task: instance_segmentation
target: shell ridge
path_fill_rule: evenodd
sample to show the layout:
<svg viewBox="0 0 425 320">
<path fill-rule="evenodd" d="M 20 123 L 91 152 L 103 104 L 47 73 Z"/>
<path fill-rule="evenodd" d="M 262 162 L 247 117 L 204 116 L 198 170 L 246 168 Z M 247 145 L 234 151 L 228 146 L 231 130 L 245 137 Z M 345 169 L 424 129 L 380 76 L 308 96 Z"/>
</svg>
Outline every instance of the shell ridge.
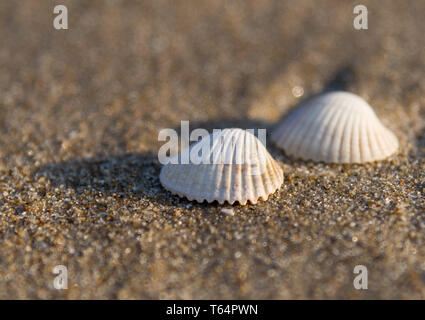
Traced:
<svg viewBox="0 0 425 320">
<path fill-rule="evenodd" d="M 383 146 L 381 137 L 380 136 L 379 130 L 380 129 L 376 130 L 376 124 L 375 126 L 375 130 L 373 130 L 375 137 L 375 139 L 379 148 L 380 153 L 378 155 L 379 158 L 382 158 L 382 155 L 387 153 L 386 152 L 385 147 Z"/>
<path fill-rule="evenodd" d="M 332 130 L 330 136 L 328 148 L 329 148 L 329 155 L 327 159 L 327 161 L 335 161 L 335 158 L 340 158 L 337 156 L 335 156 L 335 145 L 340 151 L 343 135 L 343 133 L 345 121 L 348 116 L 341 107 L 338 111 L 338 117 L 334 120 L 335 124 L 336 125 L 332 127 Z"/>
<path fill-rule="evenodd" d="M 377 149 L 379 149 L 379 145 L 375 134 L 374 126 L 372 125 L 371 124 L 368 128 L 368 131 L 369 141 L 371 141 L 371 150 L 373 154 L 374 159 L 375 158 L 379 157 L 381 151 Z"/>
<path fill-rule="evenodd" d="M 261 160 L 259 163 L 259 172 L 258 177 L 259 175 L 259 180 L 261 183 L 261 195 L 265 192 L 262 192 L 266 189 L 265 184 L 264 178 L 263 175 L 264 170 L 266 170 L 266 169 L 263 162 Z M 255 151 L 258 155 L 259 152 L 259 147 L 257 142 L 255 145 Z"/>
<path fill-rule="evenodd" d="M 344 122 L 343 126 L 344 130 L 341 138 L 340 151 L 339 155 L 338 156 L 338 161 L 345 163 L 352 162 L 353 160 L 353 148 L 352 144 L 353 142 L 353 138 L 354 126 L 355 116 L 348 114 L 348 115 Z"/>
<path fill-rule="evenodd" d="M 223 177 L 222 173 L 224 169 L 224 166 L 222 162 L 223 158 L 221 153 L 222 149 L 217 151 L 217 148 L 221 148 L 225 146 L 223 144 L 222 146 L 223 136 L 223 132 L 221 132 L 219 136 L 214 141 L 214 137 L 213 136 L 212 156 L 212 163 L 215 164 L 212 174 L 214 177 L 212 183 L 215 187 L 214 193 L 211 195 L 211 199 L 216 198 L 220 198 L 221 194 L 221 188 L 223 181 Z M 217 173 L 220 172 L 220 174 Z M 221 159 L 218 158 L 220 157 Z"/>
<path fill-rule="evenodd" d="M 385 135 L 385 139 L 387 147 L 387 155 L 391 155 L 394 151 L 394 147 L 395 143 L 393 139 L 393 134 L 387 128 L 383 126 L 383 130 L 384 130 L 386 134 Z"/>
<path fill-rule="evenodd" d="M 311 137 L 311 133 L 314 129 L 316 126 L 317 122 L 317 118 L 321 115 L 322 111 L 322 109 L 318 108 L 314 108 L 316 109 L 314 113 L 311 116 L 310 122 L 306 125 L 307 131 L 306 129 L 301 137 L 301 141 L 295 151 L 296 153 L 308 151 L 306 149 L 306 143 L 305 141 Z"/>
<path fill-rule="evenodd" d="M 269 182 L 269 178 L 272 177 L 273 173 L 271 168 L 270 163 L 269 164 L 267 160 L 265 163 L 265 170 L 262 174 L 264 181 L 265 192 L 267 193 L 270 192 L 270 187 L 271 187 Z"/>
<path fill-rule="evenodd" d="M 304 112 L 302 111 L 308 107 L 309 106 L 304 106 L 299 109 L 293 110 L 289 113 L 283 124 L 280 125 L 281 131 L 278 135 L 277 133 L 277 139 L 272 139 L 275 141 L 279 143 L 285 143 L 285 139 L 289 138 L 289 137 L 296 127 L 296 124 L 292 121 L 298 114 Z M 277 141 L 280 140 L 279 142 Z"/>
<path fill-rule="evenodd" d="M 221 192 L 223 183 L 223 178 L 224 166 L 223 162 L 226 156 L 225 151 L 226 144 L 225 139 L 226 133 L 223 129 L 218 135 L 213 133 L 212 163 L 216 165 L 212 168 L 213 172 L 221 172 L 221 174 L 217 174 L 212 182 L 215 186 L 214 194 L 217 201 L 220 203 L 222 195 Z"/>
<path fill-rule="evenodd" d="M 284 119 L 283 123 L 279 124 L 276 129 L 272 134 L 272 140 L 277 143 L 284 143 L 285 140 L 287 136 L 291 134 L 294 124 L 291 120 L 296 117 L 296 111 L 301 111 L 306 108 L 304 107 L 305 108 L 301 108 L 298 110 L 294 110 L 288 114 L 287 118 L 285 119 Z"/>
<path fill-rule="evenodd" d="M 311 135 L 308 143 L 304 145 L 304 151 L 306 154 L 306 158 L 312 159 L 316 157 L 317 153 L 317 147 L 322 135 L 325 132 L 326 126 L 322 126 L 323 130 L 317 134 L 315 134 Z M 328 118 L 329 114 L 327 111 L 329 108 L 326 107 L 322 109 L 313 125 L 311 130 L 309 131 L 317 131 L 320 129 L 321 121 L 325 121 L 327 117 Z"/>
<path fill-rule="evenodd" d="M 303 135 L 298 135 L 298 136 L 293 142 L 294 148 L 293 153 L 296 154 L 298 153 L 300 149 L 302 149 L 304 139 L 307 137 L 312 129 L 313 125 L 315 122 L 317 114 L 320 113 L 321 109 L 316 107 L 313 111 L 312 109 L 312 113 L 310 116 L 304 124 L 305 126 L 302 128 L 308 128 L 301 134 Z"/>
<path fill-rule="evenodd" d="M 224 145 L 222 145 L 222 141 L 224 140 L 224 135 L 222 130 L 219 135 L 214 136 L 214 132 L 212 135 L 212 141 L 213 139 L 211 150 L 212 163 L 221 163 L 223 159 L 221 151 L 223 150 Z M 222 148 L 218 150 L 217 151 L 218 148 Z M 216 139 L 213 138 L 215 137 Z M 221 159 L 218 158 L 220 157 Z"/>
<path fill-rule="evenodd" d="M 271 162 L 276 173 L 276 175 L 277 179 L 273 181 L 279 181 L 279 184 L 282 184 L 283 182 L 283 172 L 281 168 L 277 162 L 273 162 L 273 160 L 270 155 L 270 162 Z M 278 184 L 276 183 L 274 187 L 277 188 L 278 188 Z"/>
<path fill-rule="evenodd" d="M 243 159 L 243 150 L 239 150 L 241 149 L 241 140 L 245 138 L 248 134 L 248 133 L 241 134 L 244 132 L 240 131 L 239 131 L 237 135 L 236 141 L 235 144 L 235 154 L 234 156 L 235 160 L 233 164 L 232 162 L 232 166 L 234 166 L 234 172 L 236 172 L 235 179 L 233 182 L 234 189 L 235 191 L 234 195 L 234 199 L 242 199 L 242 201 L 245 201 L 243 194 L 242 170 L 246 159 Z"/>
<path fill-rule="evenodd" d="M 250 163 L 246 164 L 246 172 L 244 184 L 244 188 L 248 200 L 253 201 L 250 199 L 254 199 L 256 196 L 254 193 L 255 188 L 253 178 L 252 171 L 252 167 Z M 252 144 L 252 139 L 248 139 L 245 135 L 244 144 L 248 155 L 252 155 L 252 148 L 251 150 Z"/>
<path fill-rule="evenodd" d="M 219 194 L 218 198 L 221 200 L 222 199 L 230 199 L 230 189 L 231 173 L 231 169 L 229 164 L 227 163 L 230 162 L 230 164 L 232 160 L 230 157 L 230 160 L 226 154 L 224 154 L 224 160 L 222 156 L 223 166 L 222 177 L 222 183 L 219 188 Z M 227 153 L 228 147 L 230 142 L 229 140 L 225 140 L 224 147 L 225 152 Z"/>
<path fill-rule="evenodd" d="M 251 196 L 253 198 L 258 196 L 258 193 L 262 194 L 261 188 L 259 185 L 259 179 L 258 174 L 257 172 L 253 172 L 253 167 L 254 165 L 257 170 L 259 170 L 261 165 L 259 161 L 258 165 L 257 163 L 252 166 L 250 164 L 249 169 L 249 175 L 251 182 L 252 185 Z M 249 146 L 248 150 L 249 154 L 253 154 L 255 152 L 255 148 L 256 144 L 250 143 Z M 258 191 L 255 194 L 255 190 L 260 190 Z"/>
<path fill-rule="evenodd" d="M 326 152 L 322 158 L 318 160 L 331 161 L 332 161 L 330 157 L 331 157 L 332 153 L 332 143 L 335 138 L 338 128 L 340 124 L 340 120 L 343 119 L 345 123 L 345 118 L 346 116 L 341 108 L 336 109 L 338 110 L 333 110 L 334 113 L 331 125 L 328 130 L 326 139 L 323 147 L 323 151 Z"/>
<path fill-rule="evenodd" d="M 333 98 L 333 107 L 340 109 L 342 113 L 338 121 L 337 128 L 333 134 L 332 140 L 335 140 L 335 146 L 331 155 L 331 161 L 339 162 L 343 162 L 350 161 L 351 157 L 351 140 L 352 126 L 350 125 L 353 120 L 353 116 L 347 111 L 352 109 L 351 103 L 346 103 L 341 95 Z"/>
<path fill-rule="evenodd" d="M 388 155 L 390 155 L 394 153 L 398 147 L 398 140 L 395 136 L 390 130 L 385 127 L 384 127 L 386 134 L 385 136 L 386 138 L 388 148 Z"/>
<path fill-rule="evenodd" d="M 271 180 L 272 192 L 276 190 L 277 188 L 277 183 L 283 182 L 280 170 L 280 168 L 277 163 L 275 163 L 269 158 L 272 156 L 269 156 L 268 163 L 270 164 L 273 175 L 272 173 L 273 178 Z"/>
<path fill-rule="evenodd" d="M 381 145 L 383 149 L 384 150 L 383 155 L 386 155 L 390 153 L 390 151 L 391 147 L 388 144 L 387 134 L 386 129 L 384 126 L 381 126 L 380 131 L 380 139 Z"/>
<path fill-rule="evenodd" d="M 332 121 L 333 115 L 331 112 L 327 112 L 327 116 L 324 121 L 322 128 L 321 126 L 320 134 L 317 135 L 314 146 L 315 150 L 310 153 L 310 157 L 309 158 L 313 160 L 321 160 L 322 158 L 321 148 L 326 138 L 329 131 L 330 124 L 328 124 Z M 329 105 L 327 109 L 328 111 L 329 109 Z"/>
<path fill-rule="evenodd" d="M 228 176 L 226 180 L 226 188 L 224 189 L 226 192 L 224 198 L 226 199 L 230 199 L 231 201 L 235 201 L 232 199 L 236 198 L 236 187 L 234 183 L 232 177 L 233 179 L 232 174 L 235 167 L 237 170 L 237 166 L 235 164 L 234 165 L 237 146 L 236 140 L 239 135 L 239 131 L 238 131 L 233 134 L 229 133 L 229 136 L 232 144 L 231 146 L 230 157 L 228 163 L 225 164 L 227 175 Z"/>
<path fill-rule="evenodd" d="M 360 140 L 359 133 L 359 126 L 358 121 L 359 123 L 359 117 L 354 117 L 354 119 L 352 125 L 351 144 L 350 143 L 351 149 L 350 147 L 351 157 L 351 161 L 356 163 L 361 162 L 362 159 L 361 150 L 359 143 L 359 138 Z"/>
<path fill-rule="evenodd" d="M 292 154 L 292 146 L 294 143 L 294 141 L 299 134 L 300 126 L 297 126 L 296 123 L 293 123 L 293 130 L 291 130 L 286 138 L 282 137 L 283 140 L 282 143 L 284 145 L 288 155 Z M 303 114 L 301 109 L 298 110 L 295 110 L 296 114 L 297 115 L 301 114 L 301 118 L 299 119 L 299 123 L 303 125 L 306 118 L 309 112 L 304 112 Z M 306 107 L 302 109 L 309 109 L 307 105 Z"/>
<path fill-rule="evenodd" d="M 361 162 L 367 161 L 371 158 L 370 153 L 369 143 L 367 137 L 367 126 L 365 121 L 360 121 L 360 135 L 359 133 L 360 139 L 359 138 L 360 148 L 360 154 Z"/>
</svg>

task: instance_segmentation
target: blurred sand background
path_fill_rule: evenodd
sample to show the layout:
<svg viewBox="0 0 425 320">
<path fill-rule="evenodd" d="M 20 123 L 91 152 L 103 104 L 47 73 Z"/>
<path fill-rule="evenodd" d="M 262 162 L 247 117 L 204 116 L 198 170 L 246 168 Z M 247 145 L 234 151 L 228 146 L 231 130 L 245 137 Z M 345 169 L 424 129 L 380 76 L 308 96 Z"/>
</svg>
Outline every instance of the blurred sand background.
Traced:
<svg viewBox="0 0 425 320">
<path fill-rule="evenodd" d="M 221 299 L 236 298 L 281 299 L 296 298 L 425 298 L 425 1 L 271 1 L 267 0 L 201 1 L 93 1 L 71 0 L 51 1 L 1 0 L 0 11 L 0 298 L 64 298 Z M 161 128 L 179 128 L 181 120 L 191 120 L 191 128 L 271 128 L 289 110 L 310 96 L 331 89 L 345 89 L 363 96 L 374 108 L 383 123 L 400 137 L 401 153 L 384 162 L 365 165 L 327 165 L 291 160 L 269 143 L 267 147 L 285 171 L 285 184 L 269 201 L 247 206 L 234 205 L 235 216 L 224 215 L 219 204 L 197 204 L 171 195 L 160 186 L 157 135 Z M 369 9 L 369 30 L 353 30 L 353 7 L 361 2 Z M 69 290 L 54 290 L 52 268 L 62 263 L 69 269 Z M 69 12 L 69 30 L 56 30 L 52 27 L 54 5 L 65 4 Z M 369 290 L 353 289 L 353 266 L 361 264 L 369 268 Z"/>
</svg>

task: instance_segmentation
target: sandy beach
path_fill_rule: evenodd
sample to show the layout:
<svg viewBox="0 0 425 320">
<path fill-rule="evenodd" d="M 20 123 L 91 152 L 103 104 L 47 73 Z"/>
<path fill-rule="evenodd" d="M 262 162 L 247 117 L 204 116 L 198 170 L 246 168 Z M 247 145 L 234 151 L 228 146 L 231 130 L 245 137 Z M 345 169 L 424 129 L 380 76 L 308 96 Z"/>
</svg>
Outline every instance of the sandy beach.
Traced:
<svg viewBox="0 0 425 320">
<path fill-rule="evenodd" d="M 354 30 L 354 1 L 274 1 L 270 0 L 210 1 L 105 1 L 61 0 L 68 9 L 69 30 L 53 29 L 55 1 L 2 0 L 0 10 L 0 299 L 425 299 L 425 1 L 361 1 L 368 9 L 368 30 Z M 369 102 L 384 125 L 395 133 L 400 142 L 400 152 L 385 161 L 362 165 L 338 165 L 291 159 L 267 140 L 267 148 L 284 171 L 284 185 L 266 201 L 253 205 L 233 205 L 235 216 L 223 214 L 224 205 L 191 202 L 168 193 L 159 183 L 158 132 L 164 128 L 180 129 L 180 120 L 190 120 L 190 128 L 265 128 L 268 132 L 291 110 L 310 97 L 331 90 L 345 90 L 358 94 Z M 356 290 L 353 285 L 355 265 L 365 265 L 368 270 L 368 290 Z M 68 290 L 55 290 L 53 267 L 64 264 L 68 270 Z"/>
</svg>

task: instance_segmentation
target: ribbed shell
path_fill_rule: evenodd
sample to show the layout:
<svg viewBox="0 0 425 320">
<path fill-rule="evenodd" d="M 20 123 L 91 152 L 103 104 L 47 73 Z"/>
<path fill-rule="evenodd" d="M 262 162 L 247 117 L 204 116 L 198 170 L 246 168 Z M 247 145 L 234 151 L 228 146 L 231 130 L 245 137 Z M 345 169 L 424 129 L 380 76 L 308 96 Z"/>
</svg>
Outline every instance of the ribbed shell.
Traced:
<svg viewBox="0 0 425 320">
<path fill-rule="evenodd" d="M 312 99 L 289 114 L 277 128 L 272 133 L 272 141 L 279 147 L 284 150 L 287 155 L 306 160 L 321 161 L 331 163 L 365 163 L 384 159 L 397 152 L 399 145 L 398 139 L 391 131 L 384 127 L 369 104 L 359 96 L 346 92 L 331 92 Z"/>
<path fill-rule="evenodd" d="M 212 202 L 216 200 L 221 204 L 226 201 L 231 204 L 237 201 L 244 206 L 249 201 L 254 204 L 260 199 L 265 200 L 283 184 L 283 174 L 282 170 L 263 145 L 253 134 L 241 129 L 223 129 L 220 134 L 212 134 L 203 138 L 190 147 L 190 151 L 199 150 L 206 145 L 210 145 L 210 152 L 202 156 L 202 163 L 196 164 L 192 161 L 188 164 L 168 164 L 163 167 L 160 174 L 160 181 L 164 188 L 173 193 L 191 200 Z M 209 160 L 209 164 L 204 162 Z"/>
</svg>

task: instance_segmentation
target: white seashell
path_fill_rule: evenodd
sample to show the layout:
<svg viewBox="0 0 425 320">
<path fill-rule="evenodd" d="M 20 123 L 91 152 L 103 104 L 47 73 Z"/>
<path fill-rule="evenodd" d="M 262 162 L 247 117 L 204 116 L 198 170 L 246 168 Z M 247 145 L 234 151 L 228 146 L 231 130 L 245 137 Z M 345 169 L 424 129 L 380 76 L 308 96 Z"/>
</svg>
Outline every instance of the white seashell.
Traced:
<svg viewBox="0 0 425 320">
<path fill-rule="evenodd" d="M 397 137 L 382 124 L 369 104 L 359 96 L 351 93 L 338 91 L 321 95 L 308 101 L 292 112 L 283 120 L 274 131 L 271 138 L 276 145 L 285 151 L 287 155 L 306 160 L 321 161 L 331 163 L 360 163 L 371 162 L 384 159 L 397 152 L 399 145 Z"/>
<path fill-rule="evenodd" d="M 254 204 L 260 199 L 265 200 L 283 184 L 283 174 L 282 170 L 263 145 L 254 135 L 247 131 L 240 129 L 225 129 L 204 137 L 184 151 L 198 154 L 200 150 L 208 149 L 198 162 L 191 158 L 189 164 L 176 164 L 168 163 L 162 169 L 160 175 L 160 181 L 164 188 L 177 195 L 201 202 L 205 201 L 210 202 L 217 201 L 221 204 L 226 201 L 231 204 L 237 201 L 244 206 L 249 201 Z M 182 153 L 177 158 L 182 159 Z"/>
</svg>

